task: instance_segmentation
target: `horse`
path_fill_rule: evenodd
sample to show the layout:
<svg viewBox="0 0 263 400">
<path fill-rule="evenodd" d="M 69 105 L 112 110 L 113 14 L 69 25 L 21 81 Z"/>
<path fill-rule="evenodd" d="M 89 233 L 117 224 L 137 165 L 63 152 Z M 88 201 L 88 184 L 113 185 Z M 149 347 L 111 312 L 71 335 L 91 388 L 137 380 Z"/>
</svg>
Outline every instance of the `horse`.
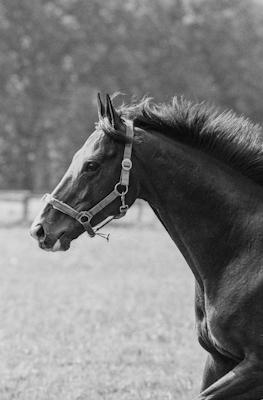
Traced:
<svg viewBox="0 0 263 400">
<path fill-rule="evenodd" d="M 108 94 L 103 102 L 98 94 L 98 121 L 92 134 L 77 152 L 64 176 L 52 193 L 46 196 L 46 202 L 31 226 L 31 234 L 42 249 L 49 251 L 64 251 L 70 248 L 70 242 L 86 231 L 90 237 L 101 235 L 101 227 L 112 219 L 123 217 L 138 197 L 148 203 L 183 255 L 195 278 L 195 310 L 198 341 L 208 353 L 198 400 L 258 400 L 263 398 L 263 229 L 263 132 L 260 126 L 242 116 L 238 116 L 232 111 L 221 111 L 204 103 L 194 104 L 182 98 L 174 98 L 168 104 L 156 104 L 149 98 L 116 108 Z"/>
</svg>

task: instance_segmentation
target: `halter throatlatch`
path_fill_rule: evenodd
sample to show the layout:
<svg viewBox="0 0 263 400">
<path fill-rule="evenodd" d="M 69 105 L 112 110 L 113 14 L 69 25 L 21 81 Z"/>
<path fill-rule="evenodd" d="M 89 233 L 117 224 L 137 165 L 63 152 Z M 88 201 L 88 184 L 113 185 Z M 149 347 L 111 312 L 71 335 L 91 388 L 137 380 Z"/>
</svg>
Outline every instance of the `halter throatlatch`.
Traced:
<svg viewBox="0 0 263 400">
<path fill-rule="evenodd" d="M 98 232 L 101 228 L 111 221 L 111 220 L 121 218 L 126 215 L 129 207 L 126 203 L 126 195 L 129 189 L 129 185 L 130 171 L 132 167 L 131 155 L 132 151 L 132 140 L 134 135 L 133 122 L 131 121 L 126 121 L 126 135 L 128 139 L 127 143 L 125 145 L 123 157 L 121 165 L 121 173 L 119 182 L 117 182 L 113 189 L 108 195 L 87 211 L 77 211 L 69 205 L 53 197 L 52 194 L 46 194 L 43 199 L 55 209 L 71 217 L 79 222 L 84 228 L 90 237 L 94 237 L 96 235 L 106 238 L 108 240 L 109 236 Z M 103 222 L 94 229 L 91 225 L 92 218 L 117 198 L 120 198 L 121 202 L 119 210 L 119 214 L 106 218 Z"/>
</svg>

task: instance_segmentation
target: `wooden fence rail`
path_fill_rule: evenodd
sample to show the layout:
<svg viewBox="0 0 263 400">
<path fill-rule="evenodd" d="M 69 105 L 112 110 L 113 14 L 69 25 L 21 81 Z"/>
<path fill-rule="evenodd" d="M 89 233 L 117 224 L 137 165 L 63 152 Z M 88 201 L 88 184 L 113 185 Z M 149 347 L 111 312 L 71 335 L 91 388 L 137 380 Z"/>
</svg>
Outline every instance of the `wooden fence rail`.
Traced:
<svg viewBox="0 0 263 400">
<path fill-rule="evenodd" d="M 8 202 L 16 202 L 22 204 L 22 221 L 28 221 L 29 213 L 29 202 L 32 196 L 31 192 L 27 190 L 20 190 L 8 191 L 0 190 L 0 203 L 1 201 Z"/>
<path fill-rule="evenodd" d="M 16 225 L 20 223 L 30 223 L 38 211 L 40 204 L 41 194 L 31 192 L 27 190 L 0 190 L 0 225 Z M 142 201 L 137 201 L 136 203 L 129 212 L 125 222 L 130 221 L 130 223 L 140 223 L 147 224 L 152 222 L 152 217 L 149 213 L 149 208 L 145 206 Z"/>
</svg>

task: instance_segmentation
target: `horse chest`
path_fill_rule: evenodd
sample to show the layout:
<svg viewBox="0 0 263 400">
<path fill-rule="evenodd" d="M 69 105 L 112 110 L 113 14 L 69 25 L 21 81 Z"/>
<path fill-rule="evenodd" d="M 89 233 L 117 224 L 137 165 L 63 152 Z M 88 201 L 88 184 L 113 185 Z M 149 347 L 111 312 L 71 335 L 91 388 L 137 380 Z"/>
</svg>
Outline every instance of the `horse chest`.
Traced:
<svg viewBox="0 0 263 400">
<path fill-rule="evenodd" d="M 240 347 L 238 343 L 238 338 L 235 337 L 235 331 L 232 330 L 225 321 L 225 319 L 223 315 L 218 314 L 215 312 L 216 315 L 214 317 L 214 310 L 208 312 L 205 321 L 207 328 L 207 332 L 209 341 L 216 351 L 223 355 L 236 361 L 242 359 L 243 355 Z"/>
<path fill-rule="evenodd" d="M 240 347 L 237 343 L 234 332 L 232 332 L 227 328 L 226 317 L 213 307 L 210 304 L 209 308 L 206 304 L 205 297 L 203 294 L 203 296 L 199 296 L 196 302 L 196 315 L 198 338 L 200 343 L 208 352 L 212 353 L 217 352 L 224 356 L 232 359 L 236 361 L 242 359 L 243 356 Z"/>
</svg>

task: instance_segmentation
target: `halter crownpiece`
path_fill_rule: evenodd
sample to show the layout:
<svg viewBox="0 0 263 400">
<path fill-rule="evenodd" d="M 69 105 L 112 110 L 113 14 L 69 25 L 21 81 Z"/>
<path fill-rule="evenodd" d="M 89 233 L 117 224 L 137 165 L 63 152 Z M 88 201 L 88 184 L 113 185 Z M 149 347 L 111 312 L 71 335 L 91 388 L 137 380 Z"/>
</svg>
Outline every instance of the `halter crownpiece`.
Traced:
<svg viewBox="0 0 263 400">
<path fill-rule="evenodd" d="M 98 232 L 100 229 L 112 220 L 122 218 L 127 212 L 129 207 L 126 203 L 126 199 L 125 197 L 129 189 L 129 185 L 130 171 L 132 167 L 131 155 L 132 153 L 132 145 L 134 134 L 133 121 L 125 121 L 126 129 L 126 135 L 128 140 L 125 144 L 121 168 L 120 180 L 115 185 L 113 190 L 105 197 L 95 205 L 86 211 L 77 211 L 69 205 L 53 197 L 52 194 L 45 194 L 43 198 L 44 201 L 49 204 L 55 209 L 71 217 L 79 222 L 84 228 L 90 237 L 94 237 L 96 235 L 106 238 L 108 240 L 109 236 Z M 121 203 L 119 210 L 119 214 L 106 218 L 103 222 L 94 229 L 91 225 L 92 218 L 118 197 L 120 197 Z"/>
</svg>

